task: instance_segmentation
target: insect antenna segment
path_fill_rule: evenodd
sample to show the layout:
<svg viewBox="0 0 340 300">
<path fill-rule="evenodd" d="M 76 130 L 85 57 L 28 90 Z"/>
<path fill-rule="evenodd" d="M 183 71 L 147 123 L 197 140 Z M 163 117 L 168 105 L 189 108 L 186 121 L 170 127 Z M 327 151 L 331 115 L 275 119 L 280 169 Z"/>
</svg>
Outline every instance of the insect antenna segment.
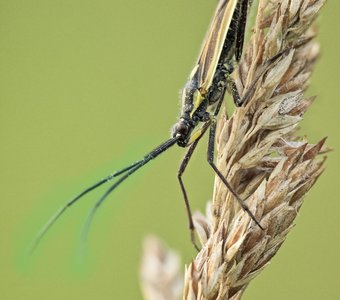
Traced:
<svg viewBox="0 0 340 300">
<path fill-rule="evenodd" d="M 121 175 L 123 176 L 113 184 L 106 192 L 97 202 L 91 211 L 85 224 L 83 232 L 83 238 L 86 236 L 94 215 L 97 210 L 111 192 L 115 189 L 123 182 L 132 174 L 162 153 L 171 147 L 178 141 L 178 137 L 175 137 L 168 140 L 147 154 L 143 159 L 136 162 L 131 165 L 113 173 L 89 187 L 83 191 L 65 205 L 58 210 L 48 221 L 45 225 L 39 232 L 33 242 L 30 248 L 29 253 L 33 253 L 43 238 L 49 230 L 55 223 L 66 211 L 70 207 L 88 193 L 94 190 L 104 184 Z"/>
</svg>

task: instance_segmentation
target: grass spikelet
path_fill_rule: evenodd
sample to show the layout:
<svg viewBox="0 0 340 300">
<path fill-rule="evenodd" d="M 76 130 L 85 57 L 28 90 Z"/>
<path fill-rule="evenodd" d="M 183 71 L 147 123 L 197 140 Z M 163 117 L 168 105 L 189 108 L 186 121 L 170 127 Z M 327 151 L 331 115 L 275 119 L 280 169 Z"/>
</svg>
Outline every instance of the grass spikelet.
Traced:
<svg viewBox="0 0 340 300">
<path fill-rule="evenodd" d="M 207 204 L 206 215 L 195 213 L 195 226 L 203 248 L 185 270 L 183 300 L 241 299 L 242 295 L 249 284 L 267 265 L 282 245 L 291 229 L 306 194 L 324 170 L 324 158 L 319 155 L 327 151 L 324 138 L 314 145 L 298 135 L 299 122 L 316 97 L 306 97 L 305 92 L 308 87 L 311 74 L 319 54 L 319 45 L 314 39 L 317 33 L 313 23 L 326 0 L 260 0 L 256 22 L 250 42 L 235 74 L 235 78 L 239 92 L 246 99 L 246 103 L 242 108 L 237 108 L 229 119 L 224 112 L 219 119 L 217 131 L 217 152 L 216 163 L 223 175 L 247 204 L 264 229 L 260 229 L 240 207 L 231 194 L 218 177 L 215 178 L 212 201 Z"/>
</svg>

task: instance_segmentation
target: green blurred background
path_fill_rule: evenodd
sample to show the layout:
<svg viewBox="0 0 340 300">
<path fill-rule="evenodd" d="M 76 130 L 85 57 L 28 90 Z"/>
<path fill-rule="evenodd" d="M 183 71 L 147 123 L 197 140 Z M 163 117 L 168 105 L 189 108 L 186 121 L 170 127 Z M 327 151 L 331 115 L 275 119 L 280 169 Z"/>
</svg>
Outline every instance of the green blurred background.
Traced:
<svg viewBox="0 0 340 300">
<path fill-rule="evenodd" d="M 141 299 L 138 283 L 138 271 L 143 237 L 149 233 L 156 233 L 182 255 L 184 262 L 189 262 L 195 252 L 189 241 L 186 216 L 176 176 L 183 149 L 174 148 L 124 184 L 98 212 L 91 230 L 84 260 L 80 263 L 77 253 L 81 228 L 89 209 L 105 189 L 96 192 L 71 209 L 50 232 L 33 257 L 27 258 L 24 252 L 40 227 L 67 199 L 105 175 L 139 158 L 169 136 L 169 129 L 176 119 L 179 106 L 179 90 L 183 86 L 195 60 L 216 2 L 212 0 L 132 1 L 115 0 L 79 1 L 54 0 L 8 1 L 0 0 L 0 130 L 1 146 L 0 167 L 1 194 L 0 211 L 0 299 Z M 340 221 L 339 188 L 339 153 L 335 151 L 329 155 L 326 171 L 309 194 L 297 220 L 297 225 L 272 263 L 250 286 L 243 299 L 338 299 L 339 285 Z M 319 97 L 305 118 L 302 130 L 314 143 L 325 136 L 329 136 L 328 145 L 340 149 L 339 124 L 339 52 L 340 42 L 338 14 L 340 1 L 329 1 L 319 19 L 322 55 L 314 74 L 309 94 Z M 185 177 L 194 209 L 203 209 L 205 201 L 211 197 L 213 174 L 205 161 L 205 148 L 203 143 Z"/>
</svg>

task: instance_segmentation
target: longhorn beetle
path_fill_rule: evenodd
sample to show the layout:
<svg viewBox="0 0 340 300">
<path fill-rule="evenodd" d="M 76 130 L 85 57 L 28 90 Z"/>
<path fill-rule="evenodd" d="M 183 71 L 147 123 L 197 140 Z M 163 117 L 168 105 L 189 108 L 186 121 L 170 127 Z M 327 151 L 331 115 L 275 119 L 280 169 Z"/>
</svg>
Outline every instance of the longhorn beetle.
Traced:
<svg viewBox="0 0 340 300">
<path fill-rule="evenodd" d="M 238 63 L 241 57 L 243 46 L 248 9 L 251 4 L 252 0 L 220 0 L 217 7 L 206 36 L 198 59 L 182 92 L 182 105 L 179 119 L 172 129 L 172 137 L 144 156 L 144 158 L 121 170 L 117 171 L 84 190 L 59 210 L 55 214 L 41 230 L 34 241 L 32 249 L 36 247 L 48 230 L 66 210 L 86 194 L 114 178 L 118 177 L 117 181 L 106 191 L 91 210 L 84 227 L 83 234 L 86 236 L 95 213 L 100 206 L 109 195 L 113 191 L 132 174 L 145 165 L 176 144 L 181 147 L 189 147 L 180 165 L 178 172 L 178 178 L 183 195 L 188 217 L 192 243 L 199 250 L 194 233 L 195 228 L 187 194 L 183 183 L 182 176 L 193 153 L 199 141 L 206 131 L 210 128 L 207 157 L 208 162 L 220 179 L 238 202 L 242 208 L 258 226 L 262 229 L 261 225 L 247 206 L 220 172 L 214 162 L 214 149 L 216 126 L 216 119 L 220 110 L 226 90 L 230 92 L 237 107 L 241 106 L 245 100 L 240 98 L 236 85 L 231 76 L 234 69 L 234 65 Z"/>
</svg>

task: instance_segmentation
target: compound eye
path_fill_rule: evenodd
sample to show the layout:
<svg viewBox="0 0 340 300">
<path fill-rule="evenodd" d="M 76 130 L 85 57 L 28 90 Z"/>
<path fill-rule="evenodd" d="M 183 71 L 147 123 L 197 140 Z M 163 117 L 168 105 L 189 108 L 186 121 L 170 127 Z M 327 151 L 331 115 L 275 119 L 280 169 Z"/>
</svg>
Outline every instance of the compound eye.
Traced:
<svg viewBox="0 0 340 300">
<path fill-rule="evenodd" d="M 180 123 L 179 125 L 178 123 L 177 129 L 177 133 L 181 135 L 185 135 L 187 133 L 188 129 L 187 125 L 186 125 L 182 123 Z"/>
<path fill-rule="evenodd" d="M 188 132 L 188 125 L 182 122 L 180 122 L 176 124 L 173 129 L 173 137 L 175 137 L 179 135 L 180 136 L 186 136 Z"/>
</svg>

